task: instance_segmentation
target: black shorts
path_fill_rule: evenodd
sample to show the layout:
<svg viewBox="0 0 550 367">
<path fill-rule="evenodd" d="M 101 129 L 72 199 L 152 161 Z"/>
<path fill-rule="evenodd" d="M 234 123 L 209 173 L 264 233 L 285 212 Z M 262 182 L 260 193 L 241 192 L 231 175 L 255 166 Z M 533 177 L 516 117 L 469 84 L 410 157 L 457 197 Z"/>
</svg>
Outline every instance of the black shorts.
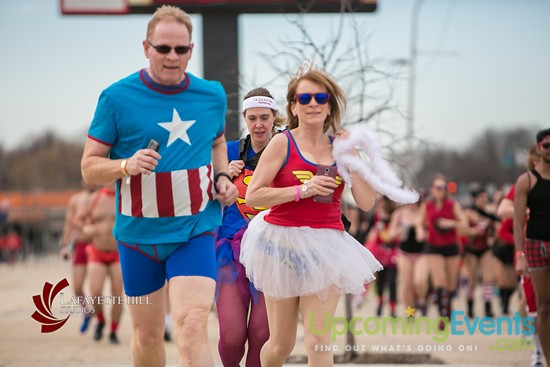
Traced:
<svg viewBox="0 0 550 367">
<path fill-rule="evenodd" d="M 515 249 L 513 245 L 509 245 L 503 242 L 497 241 L 491 248 L 493 255 L 501 262 L 505 265 L 513 265 L 514 263 Z"/>
<path fill-rule="evenodd" d="M 465 246 L 464 249 L 464 254 L 469 253 L 477 257 L 477 258 L 481 258 L 487 251 L 490 248 L 479 249 L 467 246 Z"/>
<path fill-rule="evenodd" d="M 442 255 L 443 257 L 447 257 L 458 256 L 459 254 L 459 248 L 457 244 L 453 244 L 440 246 L 437 246 L 427 243 L 424 249 L 424 253 L 429 255 L 430 254 Z"/>
</svg>

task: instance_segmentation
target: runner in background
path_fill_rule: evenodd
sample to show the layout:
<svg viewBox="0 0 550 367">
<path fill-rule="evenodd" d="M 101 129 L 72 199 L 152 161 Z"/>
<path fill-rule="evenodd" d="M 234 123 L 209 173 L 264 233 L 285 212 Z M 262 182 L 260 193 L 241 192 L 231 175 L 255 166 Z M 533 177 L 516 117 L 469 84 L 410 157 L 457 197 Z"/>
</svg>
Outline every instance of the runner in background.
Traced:
<svg viewBox="0 0 550 367">
<path fill-rule="evenodd" d="M 513 228 L 514 202 L 515 184 L 509 190 L 506 196 L 500 203 L 497 210 L 497 215 L 503 219 L 498 229 L 496 242 L 492 248 L 493 253 L 497 260 L 498 283 L 500 290 L 502 310 L 504 314 L 508 314 L 510 300 L 514 291 L 518 284 L 516 272 L 514 266 L 514 247 Z M 535 167 L 536 163 L 540 161 L 540 157 L 535 145 L 530 150 L 526 165 L 529 171 Z M 520 300 L 519 312 L 522 317 L 526 317 L 526 301 L 522 290 L 518 293 Z"/>
<path fill-rule="evenodd" d="M 396 204 L 385 196 L 377 195 L 373 224 L 369 231 L 365 245 L 368 249 L 382 265 L 383 269 L 378 272 L 375 282 L 378 299 L 377 316 L 381 316 L 383 311 L 384 303 L 384 292 L 386 288 L 388 289 L 390 317 L 396 317 L 395 311 L 397 302 L 397 263 L 398 243 L 388 231 L 390 221 L 392 214 L 396 208 Z"/>
<path fill-rule="evenodd" d="M 460 262 L 459 239 L 459 233 L 465 232 L 468 225 L 466 217 L 459 203 L 449 197 L 447 186 L 449 181 L 442 175 L 436 175 L 432 180 L 429 198 L 420 206 L 419 224 L 417 228 L 417 241 L 426 241 L 425 254 L 427 260 L 429 273 L 435 294 L 435 301 L 441 317 L 450 317 L 452 308 L 450 300 L 456 289 Z M 439 324 L 440 329 L 446 327 L 442 320 Z"/>
<path fill-rule="evenodd" d="M 524 276 L 529 274 L 537 300 L 537 311 L 536 328 L 547 365 L 550 365 L 550 286 L 550 234 L 550 176 L 550 128 L 537 132 L 536 138 L 537 150 L 542 158 L 533 169 L 521 175 L 516 182 L 514 205 L 514 240 L 516 252 L 516 270 L 520 271 Z M 526 221 L 528 208 L 530 220 Z"/>
<path fill-rule="evenodd" d="M 404 205 L 398 208 L 393 212 L 388 229 L 388 235 L 391 239 L 399 241 L 399 249 L 397 257 L 397 265 L 399 292 L 399 299 L 403 301 L 405 306 L 410 306 L 416 308 L 424 315 L 426 315 L 426 298 L 428 293 L 429 283 L 429 274 L 425 256 L 423 256 L 425 243 L 417 241 L 417 235 L 418 217 L 420 212 L 421 198 L 417 203 Z"/>
<path fill-rule="evenodd" d="M 259 158 L 272 137 L 283 125 L 284 119 L 277 114 L 278 107 L 270 92 L 264 88 L 255 88 L 245 95 L 242 106 L 243 116 L 248 132 L 245 138 L 227 143 L 229 164 L 228 172 L 238 190 L 237 203 L 224 207 L 222 225 L 218 231 L 216 245 L 216 255 L 218 267 L 216 308 L 218 314 L 220 337 L 218 349 L 224 367 L 239 367 L 247 345 L 246 367 L 260 367 L 260 350 L 269 337 L 269 330 L 264 295 L 247 279 L 245 268 L 239 261 L 242 237 L 251 219 L 264 208 L 252 207 L 246 204 L 245 198 L 248 185 L 253 176 Z"/>
<path fill-rule="evenodd" d="M 360 243 L 365 244 L 367 236 L 373 224 L 372 220 L 373 216 L 372 212 L 366 212 L 357 207 L 353 199 L 350 189 L 345 187 L 342 197 L 342 212 L 349 221 L 350 225 L 348 232 L 351 235 Z M 352 308 L 356 309 L 360 309 L 366 302 L 368 290 L 371 283 L 367 283 L 365 286 L 365 291 L 361 294 L 355 294 L 351 295 Z"/>
<path fill-rule="evenodd" d="M 106 278 L 110 278 L 110 288 L 112 297 L 118 297 L 123 295 L 122 277 L 116 241 L 112 235 L 115 218 L 115 181 L 94 193 L 89 214 L 82 231 L 91 238 L 91 243 L 86 249 L 88 257 L 88 270 L 90 282 L 91 297 L 100 297 L 104 295 L 103 291 Z M 112 302 L 111 307 L 111 319 L 109 339 L 111 344 L 118 344 L 119 340 L 116 334 L 124 305 L 120 302 Z M 104 328 L 106 323 L 102 303 L 97 302 L 92 305 L 97 322 L 94 335 L 94 340 L 99 341 L 102 337 Z"/>
<path fill-rule="evenodd" d="M 98 188 L 98 185 L 90 185 L 82 182 L 84 190 L 72 195 L 69 199 L 66 211 L 64 226 L 60 246 L 60 251 L 61 255 L 64 260 L 72 259 L 72 283 L 75 295 L 80 300 L 84 300 L 84 283 L 86 275 L 87 263 L 87 258 L 86 249 L 90 241 L 89 235 L 84 234 L 82 229 L 85 223 L 85 218 L 89 213 L 93 195 Z M 92 314 L 84 314 L 80 330 L 82 334 L 87 330 Z M 82 306 L 87 306 L 83 303 Z"/>
<path fill-rule="evenodd" d="M 488 194 L 484 188 L 476 187 L 470 190 L 470 194 L 473 200 L 473 205 L 469 208 L 465 209 L 464 212 L 468 220 L 469 225 L 467 233 L 467 239 L 464 248 L 464 264 L 466 272 L 468 276 L 467 297 L 467 311 L 470 318 L 474 318 L 474 295 L 480 272 L 482 281 L 485 316 L 489 317 L 493 317 L 492 303 L 493 291 L 493 286 L 496 278 L 495 267 L 495 260 L 489 248 L 493 245 L 496 231 L 496 224 L 498 219 L 494 214 L 489 212 L 488 203 Z"/>
</svg>

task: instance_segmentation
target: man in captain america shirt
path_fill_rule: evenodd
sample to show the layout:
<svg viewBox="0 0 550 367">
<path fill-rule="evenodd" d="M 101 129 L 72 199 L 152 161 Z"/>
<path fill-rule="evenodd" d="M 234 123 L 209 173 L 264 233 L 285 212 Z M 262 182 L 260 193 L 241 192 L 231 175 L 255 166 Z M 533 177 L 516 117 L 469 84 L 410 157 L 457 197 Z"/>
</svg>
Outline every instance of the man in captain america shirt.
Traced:
<svg viewBox="0 0 550 367">
<path fill-rule="evenodd" d="M 207 342 L 207 320 L 215 289 L 216 267 L 213 230 L 221 223 L 221 205 L 230 205 L 237 199 L 237 191 L 227 174 L 228 164 L 224 132 L 225 127 L 226 95 L 220 83 L 201 79 L 185 71 L 193 52 L 192 26 L 189 16 L 177 7 L 163 6 L 154 13 L 147 27 L 147 38 L 142 43 L 150 66 L 113 84 L 102 92 L 88 134 L 82 160 L 82 173 L 86 182 L 101 184 L 117 179 L 117 209 L 114 235 L 118 243 L 125 293 L 130 296 L 147 296 L 148 304 L 128 305 L 133 324 L 132 357 L 134 366 L 165 366 L 166 358 L 163 342 L 165 306 L 164 284 L 169 281 L 169 297 L 181 366 L 213 366 L 213 358 Z M 160 150 L 145 149 L 151 138 L 160 144 Z"/>
</svg>

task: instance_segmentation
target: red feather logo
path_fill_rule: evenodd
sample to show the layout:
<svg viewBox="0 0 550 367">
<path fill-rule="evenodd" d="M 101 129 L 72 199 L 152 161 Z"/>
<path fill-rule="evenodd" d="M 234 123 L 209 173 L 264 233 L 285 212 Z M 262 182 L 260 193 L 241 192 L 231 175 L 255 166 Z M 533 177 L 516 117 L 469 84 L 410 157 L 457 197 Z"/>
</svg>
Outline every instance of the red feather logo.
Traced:
<svg viewBox="0 0 550 367">
<path fill-rule="evenodd" d="M 63 326 L 66 323 L 70 316 L 64 319 L 58 319 L 52 314 L 51 307 L 54 299 L 59 292 L 68 286 L 69 283 L 66 278 L 55 285 L 55 287 L 51 284 L 47 282 L 44 285 L 42 295 L 38 294 L 33 296 L 33 301 L 37 309 L 31 316 L 33 319 L 42 324 L 41 333 L 49 333 L 57 330 Z"/>
</svg>

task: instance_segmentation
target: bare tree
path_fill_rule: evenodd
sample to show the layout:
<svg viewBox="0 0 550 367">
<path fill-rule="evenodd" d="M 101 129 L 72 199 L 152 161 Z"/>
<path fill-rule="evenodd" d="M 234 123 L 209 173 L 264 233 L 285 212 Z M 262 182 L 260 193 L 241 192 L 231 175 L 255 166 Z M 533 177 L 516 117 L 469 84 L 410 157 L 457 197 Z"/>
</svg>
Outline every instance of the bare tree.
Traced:
<svg viewBox="0 0 550 367">
<path fill-rule="evenodd" d="M 391 112 L 402 119 L 402 115 L 393 100 L 395 83 L 399 78 L 399 74 L 385 71 L 375 65 L 382 65 L 387 64 L 387 60 L 371 60 L 368 51 L 367 43 L 370 36 L 361 31 L 356 16 L 349 12 L 347 1 L 342 1 L 342 10 L 332 27 L 332 31 L 325 40 L 318 41 L 313 38 L 305 23 L 305 14 L 287 17 L 288 21 L 295 29 L 296 38 L 282 38 L 277 45 L 271 44 L 272 51 L 267 53 L 261 53 L 265 62 L 274 72 L 273 78 L 264 84 L 271 85 L 277 85 L 282 81 L 286 82 L 306 59 L 314 60 L 321 68 L 329 73 L 336 79 L 346 92 L 348 97 L 348 112 L 346 116 L 346 124 L 368 123 L 381 114 Z M 378 131 L 394 139 L 400 137 L 393 131 L 382 126 L 377 126 Z"/>
<path fill-rule="evenodd" d="M 521 127 L 504 130 L 491 128 L 487 129 L 480 135 L 474 138 L 471 144 L 462 150 L 452 150 L 431 145 L 422 151 L 420 155 L 423 165 L 417 175 L 420 179 L 421 184 L 427 187 L 432 176 L 436 173 L 442 173 L 466 187 L 471 183 L 478 183 L 482 185 L 494 184 L 500 186 L 513 182 L 525 169 L 525 154 L 534 144 L 534 133 L 538 128 L 534 126 L 529 127 Z M 525 126 L 527 124 L 517 124 Z"/>
</svg>

